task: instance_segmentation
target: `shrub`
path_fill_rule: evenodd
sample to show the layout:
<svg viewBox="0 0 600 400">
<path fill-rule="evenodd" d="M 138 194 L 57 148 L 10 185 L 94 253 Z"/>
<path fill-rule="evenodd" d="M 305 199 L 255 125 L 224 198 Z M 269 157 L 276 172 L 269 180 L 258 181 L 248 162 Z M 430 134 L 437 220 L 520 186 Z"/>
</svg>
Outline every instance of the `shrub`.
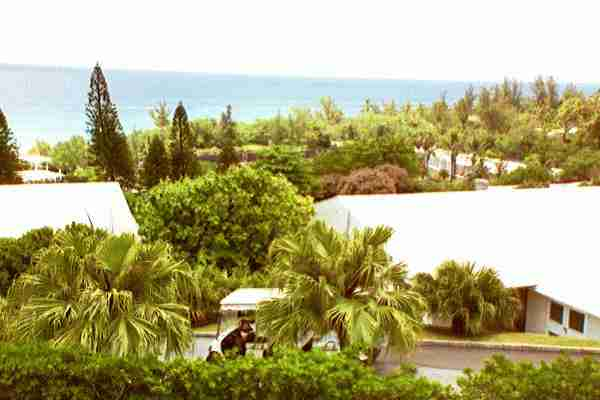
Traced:
<svg viewBox="0 0 600 400">
<path fill-rule="evenodd" d="M 406 169 L 390 164 L 386 164 L 376 167 L 375 169 L 384 173 L 390 177 L 394 183 L 396 193 L 406 193 L 414 191 L 414 185 L 412 182 Z"/>
<path fill-rule="evenodd" d="M 354 170 L 362 168 L 371 168 L 385 164 L 391 164 L 404 168 L 410 174 L 416 174 L 419 170 L 419 163 L 414 148 L 403 136 L 396 135 L 394 136 L 386 136 L 378 138 L 370 138 L 344 144 L 343 146 L 334 149 L 320 154 L 314 161 L 315 171 L 319 174 L 346 174 Z"/>
<path fill-rule="evenodd" d="M 282 146 L 275 146 L 260 154 L 260 159 L 256 162 L 255 166 L 265 170 L 275 175 L 282 175 L 297 188 L 301 194 L 309 194 L 314 187 L 316 182 L 310 163 L 305 160 L 303 152 L 300 150 L 287 148 Z"/>
<path fill-rule="evenodd" d="M 587 149 L 584 149 L 568 157 L 566 161 L 562 165 L 563 171 L 561 175 L 561 180 L 566 181 L 576 181 L 591 180 L 600 177 L 600 151 L 595 151 Z"/>
<path fill-rule="evenodd" d="M 190 258 L 196 258 L 199 254 L 222 267 L 247 265 L 256 270 L 265 264 L 269 246 L 273 239 L 294 231 L 307 224 L 313 213 L 311 200 L 299 195 L 293 185 L 283 178 L 275 176 L 264 170 L 238 166 L 220 175 L 213 172 L 193 180 L 188 179 L 173 183 L 163 182 L 144 194 L 142 201 L 133 202 L 133 212 L 140 226 L 140 234 L 147 240 L 163 240 L 172 244 L 177 251 Z"/>
<path fill-rule="evenodd" d="M 317 185 L 316 191 L 312 193 L 313 198 L 317 200 L 322 200 L 327 199 L 333 197 L 337 195 L 340 183 L 344 177 L 338 174 L 328 174 L 320 177 L 318 187 Z"/>
<path fill-rule="evenodd" d="M 467 372 L 467 376 L 459 379 L 460 394 L 459 399 L 466 400 L 569 400 L 590 400 L 600 398 L 600 363 L 590 358 L 578 360 L 569 359 L 565 356 L 559 358 L 550 363 L 542 362 L 539 367 L 527 362 L 514 363 L 502 356 L 497 355 L 487 362 L 485 366 L 479 373 Z"/>
<path fill-rule="evenodd" d="M 553 178 L 551 171 L 542 164 L 537 156 L 530 156 L 525 159 L 525 167 L 520 167 L 513 171 L 502 175 L 497 178 L 493 183 L 500 185 L 517 185 L 523 188 L 530 187 L 546 187 L 551 183 Z"/>
<path fill-rule="evenodd" d="M 35 229 L 28 232 L 18 239 L 8 238 L 0 238 L 0 295 L 6 295 L 8 289 L 12 283 L 19 275 L 25 271 L 32 262 L 34 257 L 38 251 L 49 246 L 54 236 L 54 232 L 51 228 L 45 227 L 46 228 Z"/>
<path fill-rule="evenodd" d="M 414 189 L 415 192 L 437 192 L 460 191 L 469 191 L 474 190 L 474 185 L 472 180 L 464 179 L 457 179 L 453 181 L 443 180 L 442 181 L 430 179 L 423 179 L 415 182 Z"/>
<path fill-rule="evenodd" d="M 396 186 L 393 179 L 383 171 L 369 168 L 363 168 L 353 172 L 342 180 L 339 185 L 338 194 L 388 194 L 396 192 Z"/>
<path fill-rule="evenodd" d="M 443 400 L 452 398 L 452 390 L 435 383 L 405 375 L 382 376 L 342 353 L 331 356 L 319 351 L 304 353 L 294 351 L 278 352 L 271 358 L 244 357 L 216 363 L 178 359 L 168 362 L 161 362 L 154 358 L 121 358 L 85 353 L 78 349 L 64 348 L 53 349 L 40 345 L 10 346 L 0 348 L 0 389 L 2 398 L 37 399 L 49 398 L 56 399 L 162 399 L 249 399 L 292 400 L 296 399 L 399 400 Z"/>
</svg>

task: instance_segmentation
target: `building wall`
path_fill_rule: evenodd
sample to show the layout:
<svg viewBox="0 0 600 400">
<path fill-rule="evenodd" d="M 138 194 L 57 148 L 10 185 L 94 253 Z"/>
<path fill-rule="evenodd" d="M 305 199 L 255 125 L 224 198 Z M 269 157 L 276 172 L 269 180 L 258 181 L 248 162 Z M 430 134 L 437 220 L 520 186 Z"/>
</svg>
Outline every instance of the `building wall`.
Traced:
<svg viewBox="0 0 600 400">
<path fill-rule="evenodd" d="M 546 333 L 546 325 L 548 320 L 549 310 L 549 305 L 550 303 L 547 298 L 532 290 L 528 290 L 526 320 L 525 329 L 527 332 L 540 333 Z"/>
<path fill-rule="evenodd" d="M 550 319 L 550 310 L 553 300 L 532 290 L 528 290 L 528 295 L 526 329 L 527 332 L 538 333 L 547 333 L 562 336 L 583 337 L 587 338 L 600 339 L 600 319 L 589 314 L 585 314 L 584 329 L 583 333 L 573 329 L 569 328 L 569 316 L 572 308 L 560 302 L 553 301 L 563 306 L 563 318 L 562 323 Z"/>
</svg>

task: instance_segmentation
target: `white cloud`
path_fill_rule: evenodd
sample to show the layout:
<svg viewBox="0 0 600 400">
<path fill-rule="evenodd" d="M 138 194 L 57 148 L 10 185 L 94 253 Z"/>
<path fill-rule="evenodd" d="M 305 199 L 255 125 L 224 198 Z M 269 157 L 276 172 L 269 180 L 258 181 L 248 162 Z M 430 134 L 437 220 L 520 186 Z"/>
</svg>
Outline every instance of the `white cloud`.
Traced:
<svg viewBox="0 0 600 400">
<path fill-rule="evenodd" d="M 598 71 L 600 56 L 596 49 L 598 4 L 588 0 L 555 1 L 551 0 L 455 1 L 327 0 L 252 0 L 207 1 L 177 0 L 165 1 L 113 0 L 55 0 L 51 1 L 5 0 L 2 10 L 0 63 L 90 66 L 99 60 L 107 68 L 146 69 L 227 73 L 376 78 L 380 77 L 461 80 L 497 80 L 509 75 L 528 81 L 538 74 L 553 75 L 564 81 L 600 82 Z"/>
</svg>

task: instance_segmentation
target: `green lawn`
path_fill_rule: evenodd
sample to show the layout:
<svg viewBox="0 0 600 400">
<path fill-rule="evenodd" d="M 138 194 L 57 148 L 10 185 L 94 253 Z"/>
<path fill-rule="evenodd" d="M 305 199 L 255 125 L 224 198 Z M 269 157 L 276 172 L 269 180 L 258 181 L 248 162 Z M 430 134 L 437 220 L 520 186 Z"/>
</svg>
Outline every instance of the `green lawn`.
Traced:
<svg viewBox="0 0 600 400">
<path fill-rule="evenodd" d="M 217 325 L 216 323 L 212 323 L 204 326 L 193 328 L 193 332 L 196 333 L 216 333 L 217 329 Z"/>
<path fill-rule="evenodd" d="M 513 344 L 550 345 L 554 346 L 577 347 L 583 347 L 600 348 L 600 340 L 574 338 L 570 337 L 557 337 L 541 334 L 514 332 L 487 332 L 479 336 L 471 338 L 457 337 L 448 329 L 440 328 L 426 327 L 421 336 L 422 339 L 453 340 L 500 343 Z"/>
</svg>

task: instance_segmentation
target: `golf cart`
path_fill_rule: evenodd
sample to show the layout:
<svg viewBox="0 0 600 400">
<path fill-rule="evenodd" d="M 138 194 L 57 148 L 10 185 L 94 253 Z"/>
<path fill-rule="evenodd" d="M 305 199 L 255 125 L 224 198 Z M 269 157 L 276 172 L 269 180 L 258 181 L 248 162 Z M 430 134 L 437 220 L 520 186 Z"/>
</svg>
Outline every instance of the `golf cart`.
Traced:
<svg viewBox="0 0 600 400">
<path fill-rule="evenodd" d="M 278 289 L 266 288 L 260 289 L 252 288 L 236 289 L 220 302 L 220 308 L 216 338 L 210 343 L 207 360 L 214 360 L 229 351 L 236 351 L 242 355 L 251 354 L 258 357 L 264 357 L 271 354 L 273 344 L 269 339 L 261 335 L 260 327 L 256 325 L 256 313 L 260 303 L 283 297 L 282 292 Z M 332 332 L 316 340 L 311 334 L 297 341 L 298 347 L 307 350 L 318 347 L 326 351 L 340 351 L 339 343 L 336 334 Z"/>
</svg>

